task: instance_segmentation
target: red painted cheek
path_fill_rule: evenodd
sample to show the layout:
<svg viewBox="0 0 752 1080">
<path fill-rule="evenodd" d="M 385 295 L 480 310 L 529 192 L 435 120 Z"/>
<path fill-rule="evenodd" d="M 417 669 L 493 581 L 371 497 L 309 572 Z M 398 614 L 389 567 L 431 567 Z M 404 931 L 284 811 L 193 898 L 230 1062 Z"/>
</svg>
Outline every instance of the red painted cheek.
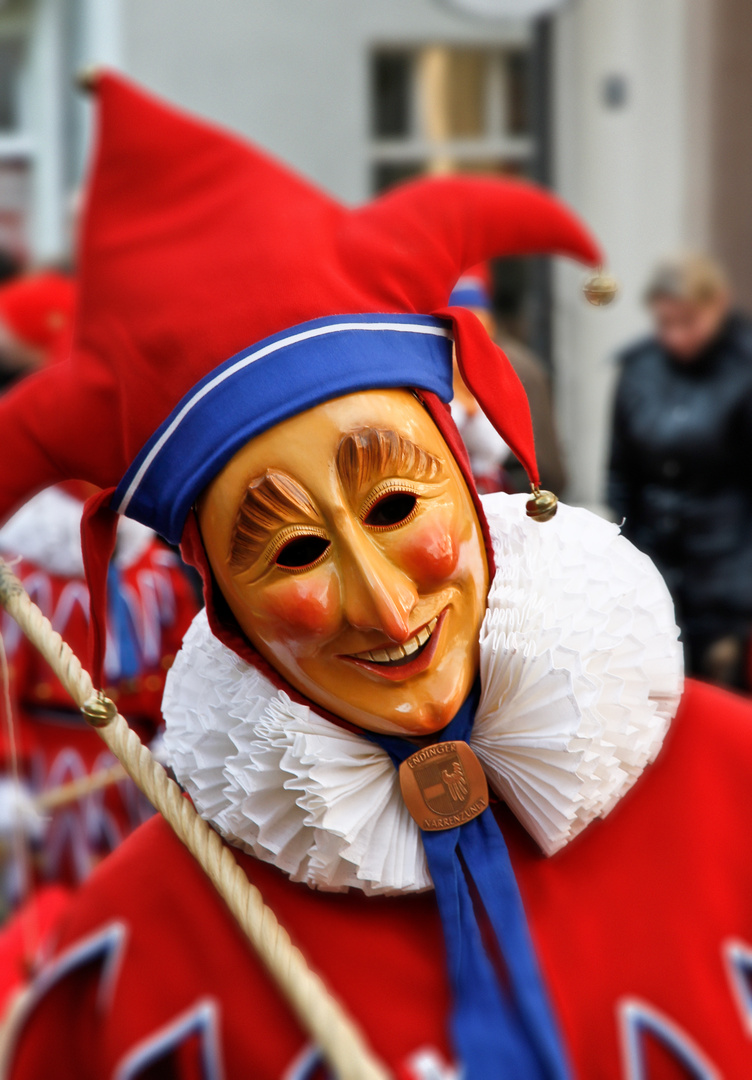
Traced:
<svg viewBox="0 0 752 1080">
<path fill-rule="evenodd" d="M 454 576 L 458 566 L 460 546 L 454 529 L 445 521 L 417 523 L 406 538 L 399 551 L 399 560 L 415 582 L 427 586 L 440 585 Z"/>
<path fill-rule="evenodd" d="M 341 606 L 336 582 L 331 576 L 324 579 L 291 577 L 266 588 L 257 605 L 257 612 L 267 625 L 266 638 L 269 630 L 283 638 L 324 637 L 337 631 L 341 621 Z"/>
</svg>

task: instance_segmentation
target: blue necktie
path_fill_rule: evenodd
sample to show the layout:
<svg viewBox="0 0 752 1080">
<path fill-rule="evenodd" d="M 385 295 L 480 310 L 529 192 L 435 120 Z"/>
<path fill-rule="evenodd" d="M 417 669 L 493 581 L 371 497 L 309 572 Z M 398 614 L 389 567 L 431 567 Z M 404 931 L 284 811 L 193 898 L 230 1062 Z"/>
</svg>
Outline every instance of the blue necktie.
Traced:
<svg viewBox="0 0 752 1080">
<path fill-rule="evenodd" d="M 506 844 L 490 807 L 473 820 L 449 830 L 421 833 L 443 928 L 453 1000 L 451 1024 L 454 1046 L 466 1080 L 566 1080 L 571 1075 L 565 1051 L 543 983 Z M 469 740 L 479 695 L 477 687 L 448 726 L 437 737 L 435 742 Z M 412 743 L 396 737 L 370 733 L 368 737 L 387 751 L 397 767 L 417 749 Z M 494 966 L 481 932 L 476 910 L 481 906 L 491 940 L 486 943 L 498 956 Z"/>
</svg>

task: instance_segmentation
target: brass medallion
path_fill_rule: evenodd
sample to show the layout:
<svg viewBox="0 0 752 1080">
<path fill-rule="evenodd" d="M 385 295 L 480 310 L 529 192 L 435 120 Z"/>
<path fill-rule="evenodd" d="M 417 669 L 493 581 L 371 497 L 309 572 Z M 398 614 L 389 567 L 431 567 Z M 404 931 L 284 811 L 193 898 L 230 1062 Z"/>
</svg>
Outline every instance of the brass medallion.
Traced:
<svg viewBox="0 0 752 1080">
<path fill-rule="evenodd" d="M 463 741 L 453 741 L 434 744 L 417 751 L 402 763 L 399 770 L 400 785 L 406 807 L 420 828 L 427 831 L 445 830 L 459 826 L 479 815 L 488 805 L 488 790 L 486 778 L 479 760 L 468 744 Z"/>
</svg>

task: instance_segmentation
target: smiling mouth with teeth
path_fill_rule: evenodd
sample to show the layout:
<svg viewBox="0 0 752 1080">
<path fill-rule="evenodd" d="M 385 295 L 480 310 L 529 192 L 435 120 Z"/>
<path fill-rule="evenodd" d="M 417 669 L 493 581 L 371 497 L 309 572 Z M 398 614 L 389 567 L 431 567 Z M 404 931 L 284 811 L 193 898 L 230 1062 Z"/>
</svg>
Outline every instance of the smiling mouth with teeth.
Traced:
<svg viewBox="0 0 752 1080">
<path fill-rule="evenodd" d="M 438 637 L 437 629 L 443 620 L 446 609 L 422 627 L 404 643 L 384 645 L 382 647 L 342 657 L 349 661 L 385 677 L 394 679 L 407 677 L 425 669 L 432 659 Z"/>
</svg>

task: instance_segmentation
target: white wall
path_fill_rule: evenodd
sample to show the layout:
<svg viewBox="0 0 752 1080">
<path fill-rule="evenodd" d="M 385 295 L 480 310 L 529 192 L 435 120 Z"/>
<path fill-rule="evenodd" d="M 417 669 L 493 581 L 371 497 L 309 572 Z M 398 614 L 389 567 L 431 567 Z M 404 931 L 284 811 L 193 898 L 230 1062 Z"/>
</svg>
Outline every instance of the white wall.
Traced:
<svg viewBox="0 0 752 1080">
<path fill-rule="evenodd" d="M 156 91 L 204 116 L 216 119 L 268 148 L 344 200 L 361 201 L 371 193 L 367 149 L 369 121 L 368 52 L 374 45 L 430 41 L 475 42 L 490 45 L 526 34 L 521 22 L 491 22 L 457 14 L 430 0 L 131 0 L 122 7 L 124 70 Z"/>
<path fill-rule="evenodd" d="M 690 228 L 690 204 L 698 214 L 700 195 L 690 156 L 702 154 L 696 139 L 687 140 L 694 123 L 688 97 L 689 4 L 682 0 L 576 0 L 556 17 L 554 86 L 555 180 L 558 190 L 588 220 L 606 251 L 609 265 L 623 285 L 620 299 L 610 308 L 594 309 L 585 304 L 580 293 L 582 274 L 565 265 L 557 267 L 555 282 L 555 333 L 559 419 L 572 479 L 569 500 L 597 506 L 602 498 L 616 349 L 643 333 L 646 323 L 639 296 L 653 261 L 694 241 L 699 225 Z M 613 74 L 626 78 L 627 100 L 622 108 L 606 108 L 602 96 L 603 80 Z"/>
</svg>

